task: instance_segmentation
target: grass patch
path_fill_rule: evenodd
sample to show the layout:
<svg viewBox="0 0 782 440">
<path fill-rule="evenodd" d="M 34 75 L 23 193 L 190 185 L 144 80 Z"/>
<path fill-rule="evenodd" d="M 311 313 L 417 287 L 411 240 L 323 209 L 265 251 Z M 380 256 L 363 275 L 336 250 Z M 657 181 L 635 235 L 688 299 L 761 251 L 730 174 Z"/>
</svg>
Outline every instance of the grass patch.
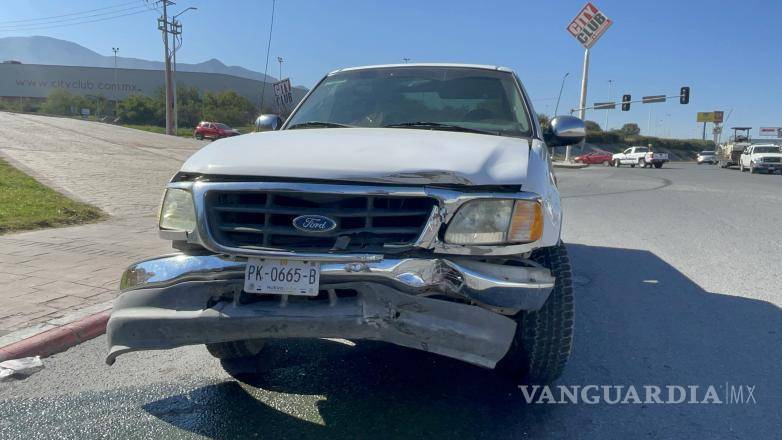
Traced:
<svg viewBox="0 0 782 440">
<path fill-rule="evenodd" d="M 49 188 L 0 159 L 0 234 L 16 231 L 58 226 L 71 225 L 95 221 L 105 217 L 102 211 L 90 205 L 72 200 Z"/>
</svg>

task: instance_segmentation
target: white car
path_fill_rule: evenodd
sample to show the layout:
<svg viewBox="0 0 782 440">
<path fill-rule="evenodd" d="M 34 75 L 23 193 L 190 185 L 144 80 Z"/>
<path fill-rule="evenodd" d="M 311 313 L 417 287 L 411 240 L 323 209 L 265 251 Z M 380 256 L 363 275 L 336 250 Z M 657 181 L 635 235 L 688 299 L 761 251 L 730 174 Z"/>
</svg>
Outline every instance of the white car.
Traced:
<svg viewBox="0 0 782 440">
<path fill-rule="evenodd" d="M 715 151 L 701 151 L 696 158 L 696 163 L 699 165 L 706 163 L 710 164 L 714 164 L 719 163 L 716 156 Z"/>
<path fill-rule="evenodd" d="M 629 165 L 632 169 L 636 166 L 645 168 L 654 166 L 656 168 L 662 168 L 663 164 L 669 161 L 668 153 L 656 153 L 651 151 L 648 147 L 634 146 L 627 149 L 620 153 L 614 154 L 612 157 L 611 163 L 616 167 L 620 167 L 622 165 Z"/>
<path fill-rule="evenodd" d="M 572 347 L 574 312 L 570 262 L 560 236 L 563 216 L 548 148 L 579 143 L 585 137 L 584 122 L 571 116 L 555 117 L 546 133 L 541 129 L 530 100 L 516 75 L 505 67 L 468 65 L 408 64 L 343 69 L 326 75 L 308 94 L 279 129 L 219 140 L 194 153 L 167 186 L 161 209 L 159 234 L 182 253 L 152 258 L 130 266 L 122 276 L 121 291 L 107 326 L 108 364 L 125 352 L 201 344 L 222 361 L 264 363 L 263 339 L 334 338 L 380 340 L 510 372 L 517 381 L 549 382 L 561 375 Z"/>
<path fill-rule="evenodd" d="M 761 172 L 772 173 L 778 171 L 782 171 L 782 153 L 779 146 L 771 144 L 758 144 L 747 147 L 742 153 L 739 160 L 739 166 L 741 171 L 749 170 L 751 174 Z"/>
</svg>

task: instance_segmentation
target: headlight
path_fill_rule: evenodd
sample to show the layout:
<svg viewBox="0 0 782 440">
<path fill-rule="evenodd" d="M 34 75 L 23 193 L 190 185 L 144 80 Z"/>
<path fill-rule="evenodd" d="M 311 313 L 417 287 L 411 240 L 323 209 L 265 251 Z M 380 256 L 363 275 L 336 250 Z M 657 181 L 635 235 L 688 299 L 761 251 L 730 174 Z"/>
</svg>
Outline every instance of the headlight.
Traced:
<svg viewBox="0 0 782 440">
<path fill-rule="evenodd" d="M 515 200 L 476 200 L 467 203 L 458 210 L 450 222 L 445 235 L 445 242 L 453 244 L 467 244 L 480 245 L 533 242 L 541 238 L 543 227 L 541 204 L 537 201 Z"/>
<path fill-rule="evenodd" d="M 160 215 L 159 225 L 160 229 L 191 232 L 195 230 L 196 225 L 194 205 L 192 195 L 188 190 L 168 188 L 166 191 L 162 205 Z"/>
</svg>

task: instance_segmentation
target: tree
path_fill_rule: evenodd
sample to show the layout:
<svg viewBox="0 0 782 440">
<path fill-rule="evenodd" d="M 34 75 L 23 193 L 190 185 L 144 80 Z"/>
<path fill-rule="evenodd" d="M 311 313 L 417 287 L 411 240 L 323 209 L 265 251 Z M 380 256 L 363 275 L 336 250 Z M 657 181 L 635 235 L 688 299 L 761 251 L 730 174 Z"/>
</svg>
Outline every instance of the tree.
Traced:
<svg viewBox="0 0 782 440">
<path fill-rule="evenodd" d="M 86 100 L 79 96 L 74 95 L 66 90 L 58 88 L 52 91 L 48 96 L 46 100 L 41 106 L 41 112 L 49 114 L 68 115 L 78 113 Z"/>
<path fill-rule="evenodd" d="M 254 106 L 247 98 L 231 90 L 214 93 L 215 92 L 208 92 L 204 95 L 203 102 L 203 107 L 204 119 L 209 121 L 222 122 L 234 126 L 248 125 L 252 123 L 256 115 L 256 110 Z"/>
<path fill-rule="evenodd" d="M 541 129 L 545 131 L 546 130 L 550 127 L 550 117 L 547 115 L 543 113 L 538 113 L 538 117 Z"/>
<path fill-rule="evenodd" d="M 602 132 L 602 130 L 599 124 L 594 121 L 589 120 L 585 120 L 585 127 L 587 132 Z"/>
<path fill-rule="evenodd" d="M 635 123 L 627 123 L 622 126 L 620 130 L 624 135 L 629 136 L 639 135 L 641 131 L 639 126 Z"/>
<path fill-rule="evenodd" d="M 181 85 L 177 87 L 177 103 L 178 125 L 181 127 L 194 127 L 203 119 L 203 100 L 197 88 L 193 86 L 187 86 Z"/>
<path fill-rule="evenodd" d="M 162 125 L 164 122 L 164 117 L 161 121 L 161 112 L 162 102 L 158 102 L 158 99 L 143 95 L 137 94 L 128 97 L 119 103 L 117 114 L 125 123 L 140 124 Z"/>
</svg>

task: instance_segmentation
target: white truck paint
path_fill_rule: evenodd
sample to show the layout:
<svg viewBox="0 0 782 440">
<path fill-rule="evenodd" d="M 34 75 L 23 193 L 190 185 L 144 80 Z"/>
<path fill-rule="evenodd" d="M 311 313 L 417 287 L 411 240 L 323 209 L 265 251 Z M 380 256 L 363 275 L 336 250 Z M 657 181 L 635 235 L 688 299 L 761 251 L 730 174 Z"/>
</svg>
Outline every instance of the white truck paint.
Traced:
<svg viewBox="0 0 782 440">
<path fill-rule="evenodd" d="M 634 146 L 612 156 L 612 164 L 616 167 L 623 165 L 628 165 L 634 168 L 636 165 L 643 168 L 650 167 L 661 168 L 666 161 L 667 163 L 669 159 L 667 153 L 658 153 L 651 151 L 648 147 Z"/>
</svg>

